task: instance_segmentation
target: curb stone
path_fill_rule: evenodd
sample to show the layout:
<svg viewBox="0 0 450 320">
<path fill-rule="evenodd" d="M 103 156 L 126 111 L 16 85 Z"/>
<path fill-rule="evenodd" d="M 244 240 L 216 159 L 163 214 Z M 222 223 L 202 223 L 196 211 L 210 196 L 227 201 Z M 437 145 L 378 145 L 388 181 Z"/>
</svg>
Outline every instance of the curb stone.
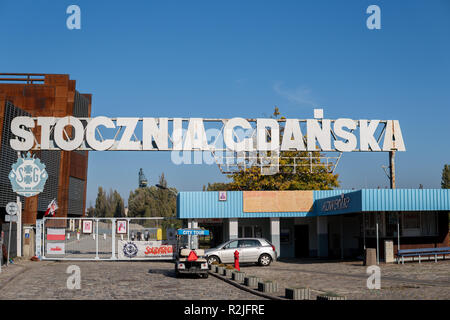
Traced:
<svg viewBox="0 0 450 320">
<path fill-rule="evenodd" d="M 242 284 L 240 284 L 232 280 L 211 272 L 209 270 L 209 273 L 215 277 L 232 285 L 233 285 L 238 288 L 258 296 L 271 300 L 287 300 L 289 301 L 291 299 L 281 298 L 283 297 L 272 296 L 250 288 Z"/>
</svg>

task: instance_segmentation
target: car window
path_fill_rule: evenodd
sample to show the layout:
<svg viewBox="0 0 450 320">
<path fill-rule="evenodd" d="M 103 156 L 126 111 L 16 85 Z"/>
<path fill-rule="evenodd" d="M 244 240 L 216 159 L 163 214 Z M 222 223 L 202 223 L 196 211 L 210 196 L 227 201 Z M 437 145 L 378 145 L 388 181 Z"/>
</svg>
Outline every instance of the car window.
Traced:
<svg viewBox="0 0 450 320">
<path fill-rule="evenodd" d="M 240 240 L 239 242 L 239 246 L 240 248 L 247 247 L 256 247 L 260 246 L 260 244 L 258 240 Z"/>
<path fill-rule="evenodd" d="M 222 248 L 224 249 L 230 249 L 237 248 L 238 246 L 238 241 L 233 241 L 229 243 Z"/>
</svg>

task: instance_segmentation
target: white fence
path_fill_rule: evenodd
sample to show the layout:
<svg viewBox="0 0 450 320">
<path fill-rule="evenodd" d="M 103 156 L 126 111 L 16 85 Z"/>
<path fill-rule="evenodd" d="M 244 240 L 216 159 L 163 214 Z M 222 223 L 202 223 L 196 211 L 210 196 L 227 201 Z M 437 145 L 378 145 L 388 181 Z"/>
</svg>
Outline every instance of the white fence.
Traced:
<svg viewBox="0 0 450 320">
<path fill-rule="evenodd" d="M 173 219 L 158 217 L 150 218 L 45 218 L 37 222 L 36 253 L 44 260 L 173 260 L 176 242 L 176 231 Z"/>
</svg>

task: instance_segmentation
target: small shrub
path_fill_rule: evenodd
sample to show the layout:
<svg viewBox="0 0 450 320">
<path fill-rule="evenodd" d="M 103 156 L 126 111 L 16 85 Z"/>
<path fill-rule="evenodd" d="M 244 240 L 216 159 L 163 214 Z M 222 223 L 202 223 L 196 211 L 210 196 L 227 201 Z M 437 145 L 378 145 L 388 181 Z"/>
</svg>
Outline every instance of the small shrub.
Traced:
<svg viewBox="0 0 450 320">
<path fill-rule="evenodd" d="M 220 264 L 216 261 L 214 261 L 210 264 L 214 265 L 218 265 Z"/>
<path fill-rule="evenodd" d="M 218 267 L 225 267 L 225 264 L 219 264 Z"/>
<path fill-rule="evenodd" d="M 235 268 L 233 266 L 229 265 L 227 265 L 226 268 L 228 270 L 232 270 Z"/>
</svg>

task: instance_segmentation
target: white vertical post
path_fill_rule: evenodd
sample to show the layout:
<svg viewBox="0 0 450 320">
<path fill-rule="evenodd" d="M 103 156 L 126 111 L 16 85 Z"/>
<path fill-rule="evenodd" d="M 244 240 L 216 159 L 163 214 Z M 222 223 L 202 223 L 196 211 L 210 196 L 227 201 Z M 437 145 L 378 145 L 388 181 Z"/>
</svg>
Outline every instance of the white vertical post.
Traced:
<svg viewBox="0 0 450 320">
<path fill-rule="evenodd" d="M 11 243 L 11 236 L 12 228 L 11 230 L 12 224 L 13 223 L 10 219 L 9 224 L 9 233 L 8 237 L 9 237 L 8 243 L 7 258 L 7 265 L 6 263 L 7 267 L 9 264 L 9 259 Z"/>
<path fill-rule="evenodd" d="M 42 225 L 41 223 L 42 229 L 42 249 L 41 247 L 42 253 L 42 257 L 45 258 L 46 247 L 45 246 L 45 223 L 46 219 L 45 216 L 42 220 Z"/>
<path fill-rule="evenodd" d="M 17 230 L 16 236 L 17 248 L 17 255 L 18 257 L 22 256 L 22 205 L 20 200 L 20 196 L 17 196 L 17 206 L 18 204 L 17 220 L 16 224 Z"/>
<path fill-rule="evenodd" d="M 281 255 L 280 249 L 280 219 L 278 218 L 269 218 L 270 220 L 270 233 L 271 242 L 274 246 L 276 250 L 277 254 L 277 258 Z"/>
<path fill-rule="evenodd" d="M 234 218 L 230 218 L 229 220 L 228 218 L 229 228 L 228 227 L 229 234 L 229 240 L 238 238 L 238 219 Z"/>
<path fill-rule="evenodd" d="M 18 257 L 22 256 L 22 207 L 20 199 L 20 196 L 16 196 L 16 200 L 18 207 L 17 217 L 16 228 L 17 230 L 16 235 L 16 239 L 17 255 Z M 18 158 L 21 158 L 21 154 L 19 150 L 17 153 Z"/>
<path fill-rule="evenodd" d="M 95 259 L 98 260 L 99 258 L 99 254 L 98 256 L 99 250 L 99 245 L 98 241 L 99 235 L 98 231 L 99 219 L 95 219 L 96 225 L 96 255 Z"/>
<path fill-rule="evenodd" d="M 195 236 L 192 240 L 192 236 L 191 239 L 193 246 L 192 248 L 194 249 L 198 249 L 198 246 L 199 240 L 198 236 Z M 198 224 L 197 220 L 192 220 L 191 223 L 192 228 L 194 229 L 198 228 Z"/>
<path fill-rule="evenodd" d="M 112 235 L 112 254 L 111 259 L 115 260 L 116 259 L 115 252 L 115 229 L 116 219 L 112 219 L 112 225 L 111 229 Z"/>
<path fill-rule="evenodd" d="M 130 241 L 130 220 L 128 217 L 127 222 L 127 241 Z"/>
<path fill-rule="evenodd" d="M 39 219 L 37 220 L 36 221 L 36 227 L 35 246 L 35 255 L 40 258 L 42 255 L 42 221 L 43 220 Z"/>
</svg>

